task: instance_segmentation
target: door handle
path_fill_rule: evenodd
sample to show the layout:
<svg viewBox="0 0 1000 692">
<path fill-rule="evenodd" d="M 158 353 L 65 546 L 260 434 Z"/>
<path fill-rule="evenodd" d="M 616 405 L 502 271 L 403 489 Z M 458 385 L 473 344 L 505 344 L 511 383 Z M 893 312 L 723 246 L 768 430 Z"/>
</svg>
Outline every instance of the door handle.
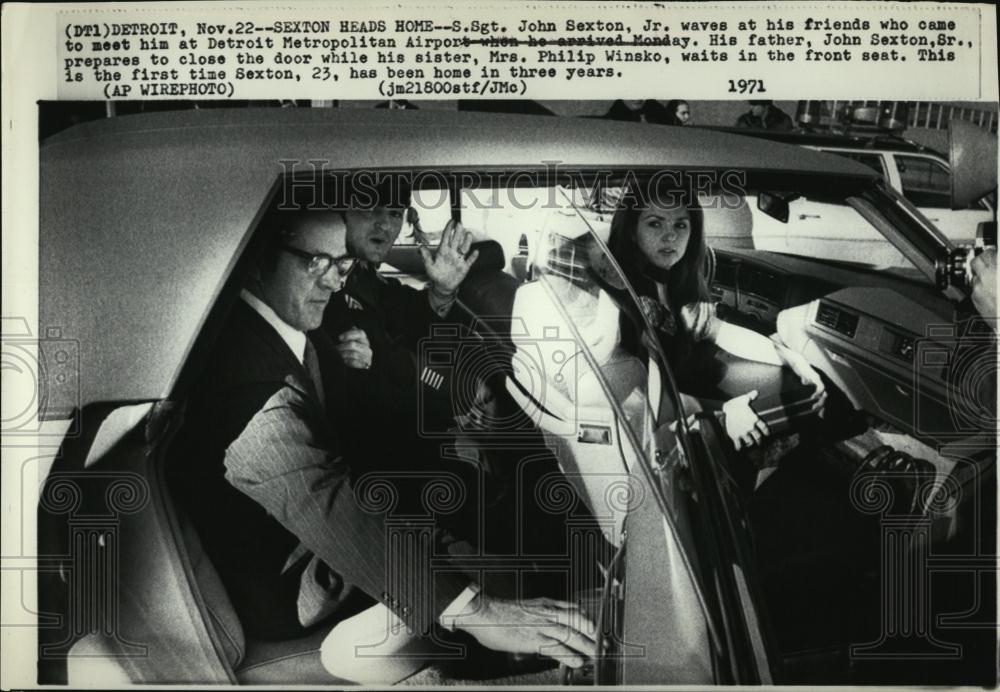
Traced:
<svg viewBox="0 0 1000 692">
<path fill-rule="evenodd" d="M 818 219 L 823 218 L 819 215 L 815 214 L 799 214 L 799 220 L 814 219 Z"/>
</svg>

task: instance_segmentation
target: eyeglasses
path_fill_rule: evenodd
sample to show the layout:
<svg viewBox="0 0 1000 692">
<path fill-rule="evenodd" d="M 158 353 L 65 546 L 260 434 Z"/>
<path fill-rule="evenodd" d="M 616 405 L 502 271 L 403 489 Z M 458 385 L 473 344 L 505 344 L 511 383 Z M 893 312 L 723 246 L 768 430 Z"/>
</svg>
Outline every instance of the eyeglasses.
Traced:
<svg viewBox="0 0 1000 692">
<path fill-rule="evenodd" d="M 318 277 L 326 274 L 331 266 L 335 266 L 341 275 L 346 275 L 355 266 L 356 258 L 347 256 L 335 257 L 325 253 L 313 253 L 288 245 L 282 245 L 281 249 L 308 261 L 307 270 L 310 275 Z"/>
</svg>

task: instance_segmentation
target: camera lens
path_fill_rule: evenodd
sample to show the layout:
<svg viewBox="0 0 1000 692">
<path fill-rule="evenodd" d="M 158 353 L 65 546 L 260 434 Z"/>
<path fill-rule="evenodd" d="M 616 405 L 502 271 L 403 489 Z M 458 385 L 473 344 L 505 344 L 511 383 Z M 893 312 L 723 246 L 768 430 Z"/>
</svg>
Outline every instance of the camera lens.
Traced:
<svg viewBox="0 0 1000 692">
<path fill-rule="evenodd" d="M 964 246 L 959 246 L 951 250 L 943 261 L 938 263 L 937 279 L 938 287 L 942 289 L 952 286 L 963 288 L 968 285 L 967 266 L 970 260 L 971 248 Z"/>
</svg>

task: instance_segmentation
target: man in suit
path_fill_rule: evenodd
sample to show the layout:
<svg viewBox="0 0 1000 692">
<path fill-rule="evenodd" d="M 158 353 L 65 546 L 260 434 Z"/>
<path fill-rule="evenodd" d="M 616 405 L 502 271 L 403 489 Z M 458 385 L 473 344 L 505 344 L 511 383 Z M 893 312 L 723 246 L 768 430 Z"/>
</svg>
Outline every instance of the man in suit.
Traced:
<svg viewBox="0 0 1000 692">
<path fill-rule="evenodd" d="M 231 486 L 224 477 L 223 453 L 267 400 L 284 386 L 286 378 L 293 375 L 301 382 L 313 382 L 305 366 L 307 347 L 314 361 L 319 351 L 333 364 L 332 347 L 322 339 L 306 340 L 305 331 L 317 326 L 329 297 L 343 284 L 342 270 L 350 269 L 341 247 L 331 268 L 317 279 L 302 271 L 305 260 L 299 253 L 320 249 L 312 240 L 329 224 L 341 223 L 338 216 L 270 216 L 265 223 L 276 227 L 267 248 L 228 317 L 187 402 L 184 425 L 178 433 L 172 479 L 207 551 L 248 634 L 258 639 L 286 639 L 304 635 L 315 618 L 298 618 L 296 605 L 303 582 L 315 577 L 315 565 L 310 565 L 303 551 L 293 557 L 300 540 L 267 515 L 265 508 Z M 346 582 L 340 584 L 342 606 L 349 615 L 370 605 L 370 599 Z M 330 583 L 331 594 L 339 586 Z"/>
<path fill-rule="evenodd" d="M 319 327 L 330 298 L 339 290 L 354 260 L 348 256 L 342 215 L 329 211 L 276 212 L 264 221 L 274 233 L 210 355 L 206 374 L 190 396 L 185 425 L 179 433 L 176 483 L 246 630 L 254 637 L 277 639 L 296 637 L 321 624 L 386 613 L 386 627 L 400 622 L 416 635 L 431 633 L 436 625 L 467 631 L 486 647 L 505 651 L 549 653 L 578 666 L 594 651 L 594 627 L 574 604 L 546 599 L 519 601 L 496 596 L 462 570 L 460 558 L 472 549 L 437 528 L 419 525 L 409 551 L 388 542 L 385 509 L 355 495 L 355 484 L 366 469 L 365 460 L 342 455 L 343 441 L 351 436 L 351 406 L 342 395 L 342 369 Z M 455 559 L 453 567 L 428 573 L 430 552 Z M 405 523 L 394 525 L 397 535 L 408 534 Z M 331 645 L 344 644 L 343 636 L 330 635 Z"/>
</svg>

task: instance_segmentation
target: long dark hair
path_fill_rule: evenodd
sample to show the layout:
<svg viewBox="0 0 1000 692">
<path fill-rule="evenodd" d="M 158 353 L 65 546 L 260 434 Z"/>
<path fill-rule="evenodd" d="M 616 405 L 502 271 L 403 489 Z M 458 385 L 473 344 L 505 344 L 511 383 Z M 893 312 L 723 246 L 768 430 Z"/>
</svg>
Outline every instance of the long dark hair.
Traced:
<svg viewBox="0 0 1000 692">
<path fill-rule="evenodd" d="M 663 200 L 678 200 L 688 212 L 691 224 L 689 239 L 684 254 L 676 264 L 668 270 L 658 268 L 649 263 L 639 248 L 636 235 L 640 214 L 649 204 L 631 204 L 619 208 L 612 219 L 608 247 L 625 274 L 626 278 L 640 296 L 644 295 L 658 299 L 655 283 L 666 284 L 670 309 L 676 314 L 683 305 L 710 299 L 708 280 L 705 273 L 707 249 L 704 232 L 704 215 L 694 196 L 674 191 L 660 191 L 654 199 Z"/>
<path fill-rule="evenodd" d="M 672 125 L 683 126 L 684 124 L 677 115 L 677 109 L 682 104 L 689 105 L 687 101 L 682 99 L 675 99 L 667 102 L 666 106 L 667 120 L 667 124 Z"/>
</svg>

